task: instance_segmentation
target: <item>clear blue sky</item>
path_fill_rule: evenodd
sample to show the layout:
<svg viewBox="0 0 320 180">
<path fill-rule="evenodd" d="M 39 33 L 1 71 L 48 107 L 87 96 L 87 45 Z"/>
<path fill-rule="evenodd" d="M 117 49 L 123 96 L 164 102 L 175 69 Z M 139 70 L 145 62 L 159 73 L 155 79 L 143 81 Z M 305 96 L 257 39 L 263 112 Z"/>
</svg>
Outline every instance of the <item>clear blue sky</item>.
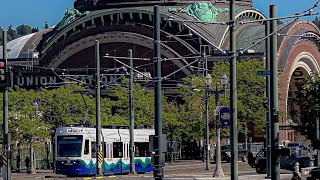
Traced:
<svg viewBox="0 0 320 180">
<path fill-rule="evenodd" d="M 8 27 L 9 24 L 11 24 L 15 27 L 23 23 L 30 25 L 33 27 L 39 27 L 39 29 L 44 29 L 44 22 L 48 21 L 50 26 L 58 23 L 62 18 L 67 7 L 72 7 L 74 0 L 0 0 L 0 27 Z M 278 16 L 283 16 L 290 15 L 296 12 L 300 12 L 312 6 L 317 0 L 254 0 L 254 8 L 255 8 L 263 12 L 267 16 L 269 16 L 268 9 L 268 4 L 276 4 L 278 7 Z M 311 18 L 314 19 L 314 17 Z"/>
</svg>

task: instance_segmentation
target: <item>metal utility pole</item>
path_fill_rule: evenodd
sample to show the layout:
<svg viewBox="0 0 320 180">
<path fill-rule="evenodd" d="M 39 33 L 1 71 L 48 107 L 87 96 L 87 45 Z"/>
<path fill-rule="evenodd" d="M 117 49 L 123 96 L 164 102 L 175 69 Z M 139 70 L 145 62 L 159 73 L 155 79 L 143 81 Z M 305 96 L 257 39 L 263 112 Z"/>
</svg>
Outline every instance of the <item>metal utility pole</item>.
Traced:
<svg viewBox="0 0 320 180">
<path fill-rule="evenodd" d="M 205 113 L 206 114 L 205 116 L 206 120 L 205 118 L 205 156 L 206 166 L 205 170 L 209 170 L 209 149 L 210 145 L 209 140 L 209 106 L 208 102 L 209 100 L 209 85 L 206 84 L 206 88 L 205 103 L 205 108 L 206 106 Z M 206 54 L 206 50 L 204 46 L 204 48 L 202 54 L 203 57 L 205 62 L 205 77 L 209 76 L 208 75 L 208 65 L 207 58 L 205 58 Z"/>
<path fill-rule="evenodd" d="M 233 180 L 237 180 L 238 178 L 238 139 L 237 118 L 237 97 L 236 70 L 236 47 L 235 26 L 235 0 L 230 0 L 230 22 L 229 26 L 230 36 L 230 76 L 230 92 L 231 124 L 231 130 L 230 135 L 231 133 L 231 179 Z"/>
<path fill-rule="evenodd" d="M 99 42 L 97 39 L 95 42 L 95 52 L 96 70 L 96 147 L 97 149 L 96 154 L 97 160 L 96 175 L 101 176 L 102 176 L 103 153 L 102 152 L 101 134 L 101 130 L 100 111 L 100 61 L 99 46 Z"/>
<path fill-rule="evenodd" d="M 2 158 L 3 164 L 2 168 L 3 172 L 2 177 L 4 180 L 10 180 L 11 178 L 11 165 L 10 167 L 11 162 L 9 154 L 10 154 L 9 136 L 8 129 L 8 91 L 7 87 L 4 87 L 3 92 L 3 149 Z M 3 60 L 4 58 L 7 65 L 7 32 L 3 30 Z"/>
<path fill-rule="evenodd" d="M 130 49 L 129 48 L 128 53 L 130 64 L 130 74 L 129 91 L 129 102 L 130 120 L 130 127 L 129 125 L 130 131 L 130 142 L 129 146 L 130 156 L 130 173 L 135 173 L 134 153 L 134 117 L 133 100 L 133 67 L 132 50 Z"/>
<path fill-rule="evenodd" d="M 161 162 L 162 162 L 162 148 L 161 144 L 162 128 L 162 112 L 161 91 L 161 62 L 160 41 L 160 19 L 159 6 L 157 5 L 155 6 L 154 7 L 154 17 L 153 22 L 154 22 L 153 26 L 154 32 L 154 59 L 153 57 L 154 63 L 154 79 L 155 83 L 154 87 L 155 93 L 155 126 L 154 147 L 155 152 L 154 167 L 154 178 L 157 179 L 163 179 L 163 171 Z"/>
<path fill-rule="evenodd" d="M 266 164 L 267 176 L 266 178 L 271 178 L 271 150 L 270 131 L 270 121 L 271 117 L 270 100 L 270 76 L 266 76 L 266 98 L 267 102 L 266 117 L 266 141 L 267 151 L 266 156 L 267 160 Z M 266 71 L 270 71 L 270 38 L 266 38 L 265 43 L 265 63 Z M 270 33 L 270 25 L 269 21 L 265 21 L 265 36 L 268 37 Z"/>
<path fill-rule="evenodd" d="M 270 67 L 271 73 L 270 71 L 271 76 L 270 83 L 271 90 L 270 91 L 270 99 L 272 115 L 271 118 L 271 170 L 271 174 L 272 180 L 280 180 L 280 162 L 278 150 L 279 150 L 279 131 L 278 108 L 278 75 L 277 52 L 277 37 L 276 33 L 275 33 L 271 36 L 270 41 Z M 271 20 L 270 25 L 270 33 L 272 33 L 277 31 L 277 20 Z M 276 16 L 276 5 L 270 5 L 270 18 L 275 18 Z"/>
</svg>

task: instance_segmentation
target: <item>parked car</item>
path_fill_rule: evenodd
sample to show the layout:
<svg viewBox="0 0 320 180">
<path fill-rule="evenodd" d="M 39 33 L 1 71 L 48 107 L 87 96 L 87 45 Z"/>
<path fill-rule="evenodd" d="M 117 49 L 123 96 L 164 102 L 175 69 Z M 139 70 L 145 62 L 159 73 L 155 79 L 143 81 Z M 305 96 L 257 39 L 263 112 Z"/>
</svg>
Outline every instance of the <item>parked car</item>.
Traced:
<svg viewBox="0 0 320 180">
<path fill-rule="evenodd" d="M 297 161 L 299 164 L 300 172 L 301 170 L 301 168 L 309 167 L 313 167 L 314 165 L 315 158 L 311 155 L 305 155 L 301 156 L 280 156 L 280 168 L 292 171 L 296 170 L 295 169 L 295 165 Z M 264 154 L 266 151 L 266 149 L 262 149 L 257 155 L 255 163 L 256 165 L 256 172 L 259 174 L 265 173 L 266 171 L 266 158 L 264 155 Z"/>
<path fill-rule="evenodd" d="M 224 161 L 228 162 L 228 164 L 231 160 L 231 145 L 225 145 L 221 146 L 221 160 Z M 238 159 L 240 159 L 244 162 L 248 161 L 247 160 L 247 149 L 243 148 L 243 146 L 242 145 L 238 145 Z"/>
<path fill-rule="evenodd" d="M 319 167 L 312 169 L 309 174 L 311 176 L 307 177 L 307 180 L 319 180 L 320 178 L 320 167 Z"/>
<path fill-rule="evenodd" d="M 251 167 L 255 167 L 255 162 L 257 154 L 261 151 L 260 150 L 264 148 L 264 143 L 262 142 L 257 142 L 255 143 L 249 143 L 248 146 L 248 151 L 247 155 L 248 163 Z"/>
<path fill-rule="evenodd" d="M 309 153 L 308 148 L 309 147 L 305 147 L 303 142 L 293 142 L 286 144 L 286 147 L 291 149 L 291 151 L 292 155 L 297 156 L 303 155 L 307 155 Z"/>
</svg>

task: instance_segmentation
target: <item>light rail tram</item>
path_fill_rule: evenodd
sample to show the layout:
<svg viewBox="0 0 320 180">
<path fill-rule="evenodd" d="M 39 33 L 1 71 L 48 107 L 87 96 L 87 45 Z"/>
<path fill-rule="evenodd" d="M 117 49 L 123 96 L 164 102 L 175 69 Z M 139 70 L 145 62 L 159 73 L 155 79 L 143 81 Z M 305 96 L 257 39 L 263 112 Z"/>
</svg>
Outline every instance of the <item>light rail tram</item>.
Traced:
<svg viewBox="0 0 320 180">
<path fill-rule="evenodd" d="M 56 173 L 71 176 L 96 175 L 96 164 L 97 160 L 96 155 L 96 128 L 83 127 L 79 126 L 77 127 L 60 127 L 56 129 L 55 140 L 55 161 Z M 130 140 L 129 129 L 120 128 L 119 126 L 114 128 L 102 128 L 101 138 L 103 153 L 103 174 L 112 174 L 129 173 L 130 167 L 129 144 Z M 153 168 L 151 160 L 151 155 L 149 151 L 149 135 L 154 135 L 154 129 L 147 129 L 134 129 L 134 152 L 135 156 L 134 159 L 135 169 L 137 173 L 149 172 L 153 171 Z"/>
</svg>

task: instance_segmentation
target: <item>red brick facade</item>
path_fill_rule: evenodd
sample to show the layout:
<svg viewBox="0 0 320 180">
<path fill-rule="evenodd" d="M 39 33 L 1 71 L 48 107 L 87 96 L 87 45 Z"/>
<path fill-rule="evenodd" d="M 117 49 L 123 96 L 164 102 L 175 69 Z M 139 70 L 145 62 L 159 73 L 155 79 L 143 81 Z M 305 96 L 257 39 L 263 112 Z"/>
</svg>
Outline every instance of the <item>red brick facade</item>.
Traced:
<svg viewBox="0 0 320 180">
<path fill-rule="evenodd" d="M 279 110 L 282 115 L 280 118 L 280 125 L 286 122 L 286 114 L 285 116 L 286 108 L 286 104 L 288 93 L 291 74 L 293 70 L 298 67 L 293 67 L 296 59 L 302 54 L 306 54 L 312 57 L 316 60 L 318 65 L 320 65 L 320 53 L 318 48 L 315 44 L 310 41 L 306 40 L 302 40 L 297 43 L 291 48 L 290 53 L 287 59 L 285 67 L 282 72 L 279 81 Z M 282 42 L 279 48 L 278 57 L 279 61 L 284 54 L 290 38 L 290 35 L 294 35 L 297 32 L 303 30 L 310 30 L 308 31 L 319 33 L 319 30 L 315 26 L 315 25 L 309 22 L 303 21 L 304 22 L 299 22 L 290 28 L 286 34 L 288 35 Z M 279 137 L 280 141 L 286 140 L 295 141 L 297 140 L 294 136 L 295 132 L 290 130 L 286 131 L 279 131 Z"/>
</svg>

